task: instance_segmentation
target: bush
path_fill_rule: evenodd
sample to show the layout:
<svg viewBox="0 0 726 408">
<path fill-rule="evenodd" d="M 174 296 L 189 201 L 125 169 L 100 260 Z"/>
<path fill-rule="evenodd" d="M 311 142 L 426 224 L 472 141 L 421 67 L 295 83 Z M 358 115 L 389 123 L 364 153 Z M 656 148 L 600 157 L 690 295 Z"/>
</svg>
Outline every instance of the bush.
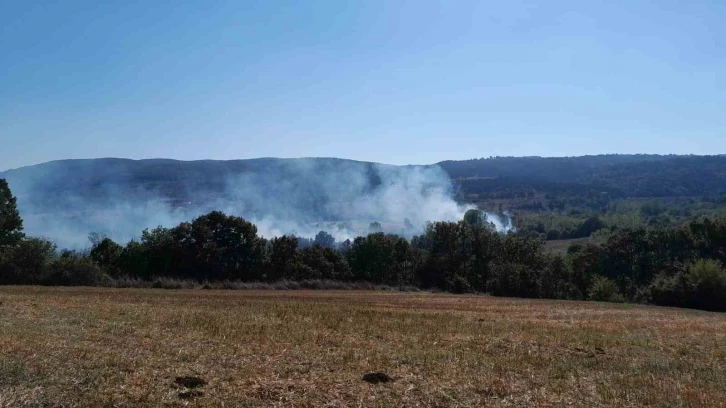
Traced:
<svg viewBox="0 0 726 408">
<path fill-rule="evenodd" d="M 559 230 L 553 229 L 551 229 L 547 231 L 547 235 L 546 236 L 547 240 L 556 240 L 560 239 L 562 234 L 561 233 Z"/>
<path fill-rule="evenodd" d="M 41 283 L 46 279 L 49 272 L 49 265 L 56 256 L 56 248 L 55 244 L 48 240 L 43 238 L 24 238 L 14 245 L 0 249 L 0 284 L 37 284 Z"/>
<path fill-rule="evenodd" d="M 707 260 L 700 260 L 693 264 L 686 266 L 686 273 L 690 284 L 693 289 L 690 305 L 692 307 L 709 310 L 726 310 L 726 271 L 718 261 L 709 259 Z"/>
<path fill-rule="evenodd" d="M 663 306 L 683 306 L 687 290 L 682 279 L 684 277 L 681 273 L 675 276 L 669 276 L 665 273 L 661 273 L 656 276 L 642 295 L 643 300 L 648 303 L 652 303 Z"/>
<path fill-rule="evenodd" d="M 104 238 L 94 244 L 90 251 L 90 256 L 92 260 L 112 276 L 118 276 L 120 267 L 120 261 L 123 251 L 123 247 L 108 238 Z"/>
<path fill-rule="evenodd" d="M 95 286 L 104 285 L 109 278 L 92 259 L 84 255 L 69 251 L 64 251 L 59 258 L 52 262 L 49 266 L 49 274 L 41 283 L 47 285 L 72 286 Z"/>
<path fill-rule="evenodd" d="M 658 305 L 686 307 L 718 311 L 726 311 L 726 271 L 718 261 L 709 259 L 700 259 L 693 263 L 685 265 L 675 276 L 658 275 L 649 286 L 650 301 Z"/>
<path fill-rule="evenodd" d="M 592 278 L 591 283 L 588 289 L 588 300 L 620 303 L 625 301 L 624 296 L 619 291 L 617 284 L 612 280 L 600 275 L 597 275 Z"/>
<path fill-rule="evenodd" d="M 596 215 L 585 220 L 581 226 L 575 231 L 575 238 L 584 237 L 589 237 L 593 233 L 601 229 L 607 227 Z"/>
</svg>

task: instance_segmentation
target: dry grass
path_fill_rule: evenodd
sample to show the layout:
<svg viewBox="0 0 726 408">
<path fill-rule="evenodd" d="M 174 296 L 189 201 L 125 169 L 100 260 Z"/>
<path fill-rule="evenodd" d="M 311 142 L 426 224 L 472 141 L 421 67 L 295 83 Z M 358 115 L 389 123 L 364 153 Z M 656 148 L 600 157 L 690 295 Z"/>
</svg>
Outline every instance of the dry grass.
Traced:
<svg viewBox="0 0 726 408">
<path fill-rule="evenodd" d="M 574 244 L 584 245 L 590 242 L 590 238 L 574 238 L 576 239 L 553 240 L 545 241 L 544 250 L 552 254 L 563 255 L 567 254 L 569 247 Z"/>
<path fill-rule="evenodd" d="M 675 309 L 593 303 L 525 300 L 418 293 L 294 291 L 182 291 L 131 289 L 4 287 L 0 289 L 0 406 L 5 407 L 207 407 L 284 406 L 311 407 L 482 406 L 685 407 L 724 406 L 726 399 L 726 315 Z M 361 380 L 364 372 L 383 371 L 396 380 L 390 383 L 373 385 Z M 192 390 L 176 384 L 179 376 L 197 376 L 207 383 Z"/>
</svg>

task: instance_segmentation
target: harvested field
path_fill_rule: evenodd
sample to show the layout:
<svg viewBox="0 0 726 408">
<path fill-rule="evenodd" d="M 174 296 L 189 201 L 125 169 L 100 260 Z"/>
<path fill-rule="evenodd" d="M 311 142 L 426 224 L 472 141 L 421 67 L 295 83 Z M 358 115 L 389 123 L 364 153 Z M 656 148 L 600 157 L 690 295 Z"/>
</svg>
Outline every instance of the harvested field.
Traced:
<svg viewBox="0 0 726 408">
<path fill-rule="evenodd" d="M 687 407 L 722 406 L 726 405 L 726 314 L 641 306 L 561 301 L 548 301 L 417 293 L 342 291 L 228 291 L 74 288 L 0 287 L 0 407 L 234 407 L 238 406 L 321 407 L 353 406 L 358 407 L 472 407 L 476 406 Z"/>
</svg>

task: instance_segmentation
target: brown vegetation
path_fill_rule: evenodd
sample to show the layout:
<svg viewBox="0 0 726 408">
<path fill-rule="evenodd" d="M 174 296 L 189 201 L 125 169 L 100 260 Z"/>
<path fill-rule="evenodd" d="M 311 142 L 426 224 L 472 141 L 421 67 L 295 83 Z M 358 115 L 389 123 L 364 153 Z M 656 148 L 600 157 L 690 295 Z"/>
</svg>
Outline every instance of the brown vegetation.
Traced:
<svg viewBox="0 0 726 408">
<path fill-rule="evenodd" d="M 82 288 L 0 287 L 0 407 L 78 407 L 275 406 L 296 407 L 351 406 L 378 407 L 409 406 L 538 406 L 687 407 L 722 406 L 726 400 L 726 315 L 666 308 L 565 301 L 546 301 L 417 293 L 333 291 L 225 291 Z M 373 384 L 362 380 L 365 373 L 384 373 L 396 381 Z"/>
</svg>

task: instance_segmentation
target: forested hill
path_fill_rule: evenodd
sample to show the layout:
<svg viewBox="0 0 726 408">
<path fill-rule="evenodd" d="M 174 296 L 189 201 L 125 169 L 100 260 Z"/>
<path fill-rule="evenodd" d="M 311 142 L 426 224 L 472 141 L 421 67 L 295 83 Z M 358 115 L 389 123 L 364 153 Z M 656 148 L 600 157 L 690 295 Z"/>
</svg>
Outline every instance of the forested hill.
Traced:
<svg viewBox="0 0 726 408">
<path fill-rule="evenodd" d="M 650 197 L 715 195 L 726 191 L 726 156 L 599 155 L 560 158 L 524 157 L 500 157 L 459 161 L 445 161 L 438 164 L 456 183 L 463 194 L 483 194 L 514 188 L 532 188 L 539 191 L 566 191 L 570 194 L 584 194 L 593 191 L 607 192 L 613 197 Z M 87 196 L 98 199 L 101 192 L 116 188 L 132 191 L 154 191 L 172 200 L 185 201 L 202 190 L 210 197 L 225 188 L 230 177 L 253 173 L 269 175 L 268 182 L 306 183 L 299 179 L 296 169 L 302 166 L 319 172 L 344 174 L 354 167 L 359 177 L 361 168 L 374 186 L 376 182 L 377 172 L 372 169 L 379 164 L 331 158 L 286 159 L 261 158 L 245 160 L 215 161 L 182 161 L 163 159 L 139 160 L 115 159 L 63 160 L 1 172 L 0 177 L 7 179 L 16 194 L 22 196 L 31 195 L 38 201 L 54 200 L 70 193 L 81 199 Z M 393 169 L 399 166 L 384 166 Z"/>
<path fill-rule="evenodd" d="M 99 159 L 62 160 L 12 170 L 0 173 L 0 178 L 7 179 L 14 193 L 20 198 L 32 195 L 38 204 L 61 199 L 65 200 L 70 194 L 80 199 L 91 198 L 96 202 L 104 197 L 116 197 L 121 193 L 131 198 L 152 193 L 156 196 L 179 202 L 212 200 L 227 192 L 231 179 L 248 175 L 263 176 L 264 184 L 260 189 L 275 190 L 275 184 L 313 183 L 301 177 L 301 169 L 310 169 L 320 174 L 341 174 L 354 167 L 357 172 L 372 173 L 373 163 L 331 158 L 288 159 L 266 158 L 220 161 L 216 160 L 184 161 L 165 159 L 132 160 L 128 159 L 103 158 Z"/>
<path fill-rule="evenodd" d="M 449 174 L 453 178 L 488 177 L 503 177 L 526 178 L 541 180 L 563 182 L 574 182 L 581 181 L 583 177 L 597 172 L 606 167 L 627 165 L 634 163 L 648 163 L 693 157 L 700 158 L 704 156 L 688 156 L 634 155 L 599 155 L 595 156 L 561 157 L 495 157 L 455 161 L 444 161 L 439 163 Z"/>
<path fill-rule="evenodd" d="M 659 197 L 710 196 L 726 192 L 726 155 L 707 156 L 649 155 L 600 155 L 560 158 L 524 157 L 499 157 L 461 161 L 445 161 L 438 164 L 460 185 L 463 193 L 484 195 L 511 189 L 532 189 L 542 192 L 565 193 L 569 195 L 588 194 L 594 192 L 606 192 L 612 197 Z"/>
</svg>

